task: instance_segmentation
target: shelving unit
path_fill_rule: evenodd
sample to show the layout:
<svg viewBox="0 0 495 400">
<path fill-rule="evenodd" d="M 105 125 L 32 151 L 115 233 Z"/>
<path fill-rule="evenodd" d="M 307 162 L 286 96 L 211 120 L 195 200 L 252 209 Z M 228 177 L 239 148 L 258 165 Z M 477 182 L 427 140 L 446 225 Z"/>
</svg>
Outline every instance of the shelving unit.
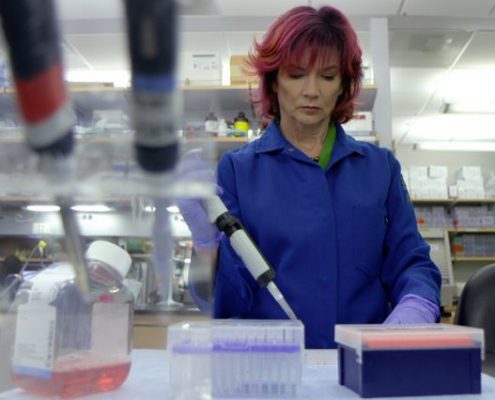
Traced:
<svg viewBox="0 0 495 400">
<path fill-rule="evenodd" d="M 469 256 L 455 254 L 459 247 L 459 238 L 461 238 L 460 246 L 465 243 L 462 235 L 470 235 L 472 241 L 475 234 L 476 244 L 480 235 L 495 235 L 495 222 L 492 226 L 481 226 L 477 227 L 461 226 L 453 226 L 435 227 L 420 227 L 421 232 L 425 238 L 431 245 L 432 253 L 438 249 L 435 243 L 430 240 L 432 236 L 444 235 L 447 239 L 445 248 L 446 256 L 445 260 L 442 265 L 439 265 L 440 269 L 447 268 L 451 265 L 452 271 L 456 286 L 462 287 L 463 284 L 476 269 L 486 264 L 495 262 L 495 251 L 491 254 L 480 256 Z M 444 207 L 448 216 L 452 214 L 457 207 L 489 207 L 495 215 L 495 198 L 489 198 L 485 199 L 412 199 L 412 202 L 415 207 Z M 463 251 L 462 246 L 459 252 Z M 484 250 L 488 247 L 481 247 Z"/>
<path fill-rule="evenodd" d="M 495 262 L 495 256 L 493 257 L 453 257 L 453 259 L 452 259 L 455 263 L 455 261 L 462 262 L 460 261 L 477 262 Z"/>
<path fill-rule="evenodd" d="M 448 229 L 446 230 L 450 233 L 460 233 L 458 234 L 465 233 L 495 233 L 495 228 L 454 228 L 452 229 Z"/>
<path fill-rule="evenodd" d="M 209 110 L 214 109 L 227 112 L 240 111 L 248 112 L 251 116 L 255 106 L 252 96 L 258 87 L 245 84 L 243 85 L 231 85 L 227 86 L 217 85 L 205 86 L 187 85 L 181 87 L 184 115 L 201 112 L 204 117 Z M 69 88 L 76 113 L 84 116 L 95 110 L 106 110 L 111 109 L 128 110 L 131 93 L 128 88 L 116 88 L 111 85 L 99 84 L 71 84 Z M 358 111 L 372 111 L 376 96 L 377 90 L 375 85 L 364 85 L 356 102 Z M 10 87 L 0 93 L 0 104 L 4 110 L 8 109 L 11 113 L 16 114 L 14 92 Z"/>
<path fill-rule="evenodd" d="M 417 199 L 411 199 L 412 203 L 418 205 L 446 205 L 450 206 L 461 205 L 466 205 L 489 204 L 495 204 L 495 198 L 446 198 L 448 199 L 442 198 L 421 198 Z"/>
</svg>

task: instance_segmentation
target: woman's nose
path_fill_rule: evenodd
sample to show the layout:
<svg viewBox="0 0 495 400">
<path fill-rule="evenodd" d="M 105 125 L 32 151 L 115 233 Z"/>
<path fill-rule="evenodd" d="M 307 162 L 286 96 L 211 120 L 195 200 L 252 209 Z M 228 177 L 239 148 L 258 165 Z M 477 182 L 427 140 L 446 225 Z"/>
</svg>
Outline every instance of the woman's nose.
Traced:
<svg viewBox="0 0 495 400">
<path fill-rule="evenodd" d="M 303 90 L 303 94 L 306 96 L 313 97 L 318 96 L 318 89 L 316 77 L 310 75 L 306 77 L 304 84 Z"/>
</svg>

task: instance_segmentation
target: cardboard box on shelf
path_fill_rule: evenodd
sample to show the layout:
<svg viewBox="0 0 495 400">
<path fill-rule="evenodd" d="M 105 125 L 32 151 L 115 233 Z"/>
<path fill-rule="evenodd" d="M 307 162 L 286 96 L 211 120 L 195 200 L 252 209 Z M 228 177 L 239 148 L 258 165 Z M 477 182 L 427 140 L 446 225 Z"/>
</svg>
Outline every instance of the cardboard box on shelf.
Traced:
<svg viewBox="0 0 495 400">
<path fill-rule="evenodd" d="M 256 75 L 250 75 L 248 62 L 249 58 L 248 55 L 230 55 L 230 81 L 231 85 L 242 84 L 246 84 L 257 85 L 258 79 Z"/>
</svg>

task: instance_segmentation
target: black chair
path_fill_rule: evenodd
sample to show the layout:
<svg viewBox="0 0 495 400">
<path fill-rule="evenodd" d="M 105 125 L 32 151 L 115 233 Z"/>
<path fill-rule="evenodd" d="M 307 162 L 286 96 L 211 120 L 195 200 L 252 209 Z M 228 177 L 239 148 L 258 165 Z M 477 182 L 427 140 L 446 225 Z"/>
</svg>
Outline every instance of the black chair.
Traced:
<svg viewBox="0 0 495 400">
<path fill-rule="evenodd" d="M 460 296 L 455 319 L 455 324 L 465 326 L 478 327 L 484 329 L 485 339 L 485 361 L 483 367 L 483 371 L 495 377 L 495 263 L 484 266 L 476 271 L 468 280 Z"/>
</svg>

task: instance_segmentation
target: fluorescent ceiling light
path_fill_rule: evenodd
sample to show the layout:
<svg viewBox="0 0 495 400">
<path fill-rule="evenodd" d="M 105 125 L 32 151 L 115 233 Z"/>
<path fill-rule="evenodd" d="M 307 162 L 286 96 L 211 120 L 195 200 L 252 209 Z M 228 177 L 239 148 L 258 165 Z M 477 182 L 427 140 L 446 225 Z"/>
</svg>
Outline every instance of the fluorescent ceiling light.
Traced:
<svg viewBox="0 0 495 400">
<path fill-rule="evenodd" d="M 439 115 L 422 117 L 417 120 L 410 126 L 408 135 L 412 143 L 433 142 L 484 142 L 495 142 L 495 131 L 493 128 L 495 125 L 495 115 L 485 114 L 473 115 L 475 114 L 441 114 Z"/>
<path fill-rule="evenodd" d="M 427 142 L 418 143 L 416 146 L 417 149 L 426 150 L 449 151 L 495 151 L 495 142 L 464 142 L 460 141 L 454 142 Z"/>
<path fill-rule="evenodd" d="M 445 113 L 470 114 L 495 114 L 495 100 L 488 101 L 466 101 L 451 103 L 446 103 L 445 108 Z"/>
<path fill-rule="evenodd" d="M 102 204 L 89 204 L 85 205 L 76 205 L 71 207 L 72 210 L 80 212 L 107 212 L 112 211 L 112 208 L 106 205 Z"/>
<path fill-rule="evenodd" d="M 466 99 L 473 99 L 477 102 L 493 101 L 495 98 L 495 81 L 493 78 L 495 72 L 493 68 L 477 69 L 463 69 L 459 68 L 451 71 L 445 77 L 440 85 L 439 92 L 447 103 L 466 102 Z"/>
<path fill-rule="evenodd" d="M 34 212 L 58 212 L 60 209 L 60 207 L 56 205 L 29 205 L 25 208 L 29 211 Z"/>
<path fill-rule="evenodd" d="M 167 211 L 170 213 L 178 213 L 180 212 L 178 207 L 173 205 L 167 207 Z M 155 207 L 150 205 L 144 207 L 144 211 L 147 212 L 155 212 Z"/>
<path fill-rule="evenodd" d="M 65 75 L 65 79 L 69 82 L 76 83 L 112 83 L 116 87 L 130 87 L 130 72 L 126 70 L 75 70 L 68 70 Z"/>
</svg>

